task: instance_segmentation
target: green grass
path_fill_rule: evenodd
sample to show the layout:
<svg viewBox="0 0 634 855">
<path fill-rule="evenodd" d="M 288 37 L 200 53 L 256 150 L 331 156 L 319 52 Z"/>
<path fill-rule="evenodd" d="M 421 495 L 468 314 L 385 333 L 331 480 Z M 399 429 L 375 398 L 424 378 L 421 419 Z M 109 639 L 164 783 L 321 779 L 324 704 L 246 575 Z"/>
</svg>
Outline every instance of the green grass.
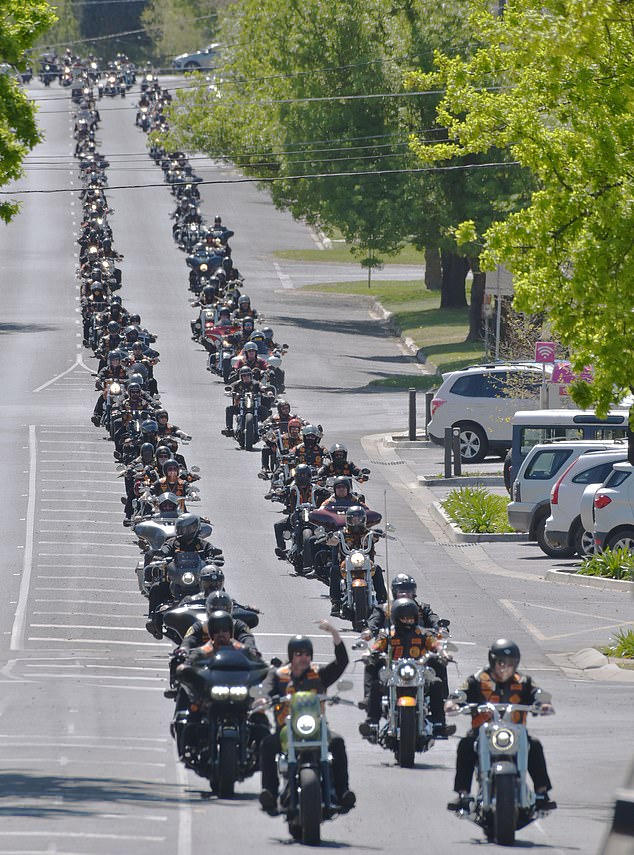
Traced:
<svg viewBox="0 0 634 855">
<path fill-rule="evenodd" d="M 439 382 L 439 377 L 435 374 L 426 374 L 404 375 L 397 374 L 369 381 L 369 386 L 377 387 L 401 389 L 406 388 L 414 388 L 421 391 L 427 391 L 438 388 Z"/>
<path fill-rule="evenodd" d="M 585 557 L 578 571 L 580 575 L 594 576 L 619 580 L 631 580 L 634 575 L 634 554 L 628 550 L 622 548 L 614 550 L 607 548 L 601 552 Z"/>
<path fill-rule="evenodd" d="M 606 655 L 621 658 L 634 659 L 634 629 L 627 630 L 621 629 L 615 633 L 611 644 L 606 647 L 603 651 Z"/>
<path fill-rule="evenodd" d="M 508 497 L 492 494 L 482 487 L 464 487 L 453 490 L 441 504 L 444 510 L 456 524 L 460 526 L 463 532 L 478 533 L 509 533 L 514 530 L 508 524 L 506 509 L 509 501 Z"/>
<path fill-rule="evenodd" d="M 274 255 L 279 258 L 296 261 L 334 263 L 351 262 L 360 266 L 360 259 L 354 256 L 345 243 L 334 243 L 330 249 L 316 249 L 275 251 Z M 396 256 L 382 258 L 383 264 L 424 265 L 424 252 L 416 250 L 413 246 L 404 247 Z"/>
<path fill-rule="evenodd" d="M 404 336 L 410 337 L 440 372 L 452 371 L 484 360 L 484 351 L 482 343 L 468 343 L 464 341 L 468 331 L 468 310 L 440 309 L 440 292 L 426 290 L 422 280 L 404 282 L 400 281 L 374 281 L 371 288 L 364 281 L 307 285 L 305 290 L 342 294 L 362 295 L 374 297 L 389 311 L 393 312 L 395 321 Z"/>
</svg>

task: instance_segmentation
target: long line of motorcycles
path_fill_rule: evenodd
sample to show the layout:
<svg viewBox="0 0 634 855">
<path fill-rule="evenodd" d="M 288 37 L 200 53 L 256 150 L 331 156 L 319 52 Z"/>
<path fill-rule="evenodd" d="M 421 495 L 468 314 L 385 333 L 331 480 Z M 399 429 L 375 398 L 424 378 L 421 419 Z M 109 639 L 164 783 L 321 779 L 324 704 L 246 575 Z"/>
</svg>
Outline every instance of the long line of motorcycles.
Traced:
<svg viewBox="0 0 634 855">
<path fill-rule="evenodd" d="M 204 641 L 210 600 L 252 630 L 258 623 L 257 609 L 237 604 L 225 593 L 222 551 L 210 544 L 211 523 L 188 508 L 200 500 L 198 467 L 187 465 L 181 449 L 192 437 L 172 423 L 161 403 L 154 370 L 160 359 L 154 335 L 142 326 L 140 317 L 126 310 L 118 293 L 122 286 L 121 255 L 115 251 L 107 195 L 107 159 L 98 149 L 95 90 L 86 77 L 76 111 L 75 136 L 84 217 L 78 241 L 84 342 L 98 361 L 95 375 L 98 394 L 91 421 L 110 436 L 123 485 L 124 525 L 132 529 L 141 552 L 136 571 L 140 593 L 149 600 L 147 630 L 176 644 L 166 695 L 176 702 L 171 728 L 183 763 L 208 781 L 214 794 L 231 798 L 236 785 L 258 770 L 260 741 L 270 726 L 261 711 L 253 709 L 270 666 L 257 655 L 227 647 L 202 659 L 185 654 L 192 632 Z M 150 73 L 144 78 L 135 123 L 151 135 L 149 149 L 176 201 L 172 229 L 175 242 L 186 255 L 191 303 L 198 313 L 191 323 L 192 338 L 206 350 L 208 370 L 220 378 L 228 398 L 225 433 L 247 451 L 260 445 L 262 479 L 270 483 L 267 498 L 284 504 L 283 519 L 276 525 L 277 557 L 290 563 L 296 575 L 315 576 L 328 584 L 334 610 L 361 632 L 385 595 L 381 569 L 374 556 L 376 540 L 389 534 L 377 528 L 382 516 L 366 507 L 363 495 L 352 491 L 352 478 L 363 484 L 369 474 L 348 460 L 346 447 L 337 442 L 327 451 L 321 444 L 323 429 L 295 415 L 282 396 L 286 379 L 282 366 L 288 346 L 278 344 L 244 291 L 244 280 L 234 264 L 230 243 L 233 233 L 218 217 L 209 225 L 200 211 L 199 178 L 183 152 L 167 152 L 161 144 L 170 95 Z M 304 698 L 300 692 L 285 699 L 291 707 L 279 769 L 285 790 L 280 801 L 292 836 L 307 843 L 319 843 L 321 822 L 338 814 L 332 795 L 332 773 L 323 697 Z M 436 677 L 429 666 L 432 658 L 449 656 L 448 632 L 440 629 L 438 652 L 419 659 L 388 660 L 380 676 L 386 688 L 380 744 L 393 752 L 400 765 L 413 766 L 415 753 L 432 747 L 429 688 Z M 472 816 L 492 839 L 508 843 L 509 825 L 498 824 L 490 777 L 495 764 L 481 762 L 480 790 Z M 504 813 L 512 818 L 512 831 L 531 820 L 531 793 L 526 784 L 526 752 L 515 749 L 517 786 L 513 804 Z M 525 726 L 511 722 L 511 705 L 495 710 L 495 728 L 512 730 L 518 748 L 527 741 Z M 482 760 L 494 761 L 500 752 L 484 727 L 477 747 Z M 329 702 L 343 701 L 336 693 Z"/>
</svg>

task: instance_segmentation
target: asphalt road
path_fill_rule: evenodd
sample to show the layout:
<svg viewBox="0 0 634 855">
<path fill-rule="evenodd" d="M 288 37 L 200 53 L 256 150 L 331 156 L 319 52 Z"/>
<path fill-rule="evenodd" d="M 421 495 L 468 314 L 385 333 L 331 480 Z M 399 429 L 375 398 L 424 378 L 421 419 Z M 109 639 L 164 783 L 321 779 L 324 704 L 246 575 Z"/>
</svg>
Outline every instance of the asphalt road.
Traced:
<svg viewBox="0 0 634 855">
<path fill-rule="evenodd" d="M 206 783 L 177 764 L 168 728 L 172 703 L 162 698 L 170 643 L 154 641 L 144 630 L 146 604 L 138 592 L 133 571 L 138 553 L 130 532 L 122 527 L 121 490 L 108 441 L 88 421 L 96 395 L 91 373 L 97 365 L 81 346 L 74 242 L 80 216 L 68 94 L 56 87 L 46 90 L 33 83 L 47 140 L 29 157 L 26 176 L 15 188 L 29 191 L 20 217 L 0 230 L 2 297 L 0 361 L 4 368 L 0 401 L 5 510 L 0 664 L 0 853 L 192 853 L 205 847 L 234 852 L 284 852 L 289 841 L 284 824 L 259 812 L 257 778 L 240 785 L 234 801 L 208 799 Z M 374 473 L 365 491 L 370 505 L 387 511 L 396 533 L 388 545 L 390 571 L 413 573 L 422 596 L 452 622 L 452 636 L 459 648 L 453 686 L 485 662 L 487 644 L 500 635 L 512 635 L 523 649 L 523 667 L 554 695 L 557 717 L 535 721 L 530 730 L 543 739 L 560 810 L 519 833 L 519 846 L 557 853 L 596 853 L 610 815 L 610 802 L 625 773 L 631 747 L 633 684 L 618 677 L 573 669 L 567 659 L 552 659 L 607 640 L 612 628 L 633 622 L 634 611 L 628 595 L 545 583 L 542 578 L 547 561 L 534 545 L 454 546 L 428 512 L 434 493 L 416 485 L 417 457 L 384 448 L 380 436 L 406 427 L 406 395 L 369 385 L 374 378 L 421 370 L 360 300 L 311 295 L 293 286 L 331 279 L 365 278 L 360 268 L 283 262 L 273 254 L 280 249 L 315 247 L 311 231 L 272 206 L 266 193 L 247 183 L 210 183 L 201 190 L 207 219 L 218 213 L 236 233 L 231 245 L 254 304 L 290 349 L 286 362 L 288 396 L 297 412 L 324 425 L 326 443 L 345 441 L 354 460 Z M 221 435 L 225 402 L 222 385 L 205 370 L 205 354 L 191 339 L 185 259 L 171 241 L 169 214 L 174 200 L 164 186 L 109 191 L 116 250 L 125 254 L 123 300 L 158 337 L 160 391 L 173 421 L 195 436 L 185 455 L 201 468 L 202 509 L 214 523 L 213 541 L 225 550 L 228 589 L 238 600 L 252 602 L 264 611 L 256 636 L 266 657 L 283 653 L 287 636 L 298 631 L 314 633 L 317 661 L 328 661 L 332 647 L 314 623 L 328 612 L 327 590 L 318 582 L 294 577 L 273 555 L 275 508 L 261 498 L 268 487 L 256 478 L 260 454 L 247 454 Z M 439 743 L 410 770 L 399 770 L 387 753 L 362 741 L 357 733 L 361 712 L 340 706 L 331 713 L 332 726 L 346 738 L 358 808 L 324 827 L 324 846 L 358 852 L 493 852 L 477 828 L 449 814 L 456 740 Z M 110 186 L 161 184 L 162 174 L 144 154 L 145 138 L 134 125 L 134 98 L 101 102 L 100 149 L 111 159 Z M 196 160 L 196 169 L 209 182 L 235 177 L 230 169 Z M 361 665 L 350 670 L 360 698 Z"/>
</svg>

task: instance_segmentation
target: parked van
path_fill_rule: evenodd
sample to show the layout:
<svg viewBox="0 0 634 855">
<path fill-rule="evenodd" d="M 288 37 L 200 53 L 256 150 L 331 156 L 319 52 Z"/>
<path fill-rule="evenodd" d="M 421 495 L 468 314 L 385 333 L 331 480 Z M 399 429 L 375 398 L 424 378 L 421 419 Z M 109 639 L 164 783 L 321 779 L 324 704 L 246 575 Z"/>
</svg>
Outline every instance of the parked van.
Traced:
<svg viewBox="0 0 634 855">
<path fill-rule="evenodd" d="M 608 441 L 627 437 L 628 409 L 615 409 L 610 411 L 605 419 L 600 419 L 594 412 L 586 410 L 548 409 L 541 410 L 518 411 L 512 418 L 512 445 L 510 455 L 505 462 L 505 480 L 509 490 L 522 463 L 528 453 L 535 445 L 552 440 L 585 440 L 592 439 Z"/>
</svg>

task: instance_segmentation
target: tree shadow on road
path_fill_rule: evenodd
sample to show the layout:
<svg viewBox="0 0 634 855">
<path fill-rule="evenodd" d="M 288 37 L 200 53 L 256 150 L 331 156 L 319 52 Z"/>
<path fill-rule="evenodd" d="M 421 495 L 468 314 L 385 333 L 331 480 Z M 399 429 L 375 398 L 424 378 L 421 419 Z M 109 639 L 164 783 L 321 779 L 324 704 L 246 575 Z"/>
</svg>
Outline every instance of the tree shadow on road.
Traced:
<svg viewBox="0 0 634 855">
<path fill-rule="evenodd" d="M 41 332 L 56 331 L 60 327 L 43 324 L 39 324 L 31 323 L 27 324 L 11 322 L 5 322 L 0 324 L 0 335 L 4 334 L 21 333 L 37 333 Z"/>
</svg>

